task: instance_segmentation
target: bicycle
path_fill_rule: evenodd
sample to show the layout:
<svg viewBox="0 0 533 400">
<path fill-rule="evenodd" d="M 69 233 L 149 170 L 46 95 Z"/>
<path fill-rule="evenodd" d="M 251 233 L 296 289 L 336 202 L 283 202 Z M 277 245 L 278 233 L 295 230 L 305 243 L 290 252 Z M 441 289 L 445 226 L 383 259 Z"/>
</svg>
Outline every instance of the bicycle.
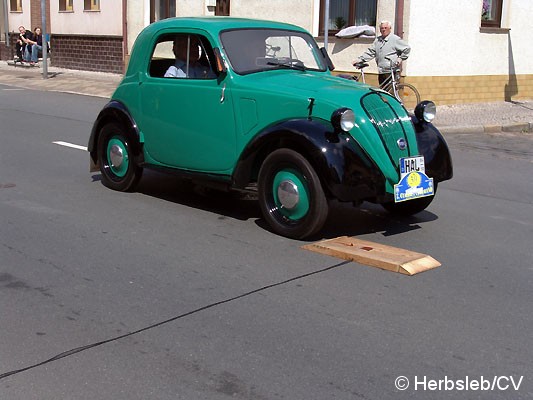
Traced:
<svg viewBox="0 0 533 400">
<path fill-rule="evenodd" d="M 420 95 L 417 89 L 412 84 L 400 82 L 400 68 L 394 65 L 393 60 L 388 57 L 385 58 L 390 61 L 391 66 L 390 70 L 390 74 L 383 83 L 379 85 L 380 88 L 393 95 L 397 100 L 401 102 L 408 111 L 413 112 L 415 107 L 420 101 Z M 353 74 L 352 79 L 366 83 L 364 69 L 370 65 L 365 62 L 359 62 L 354 64 L 355 67 L 360 70 L 360 76 L 354 75 Z"/>
</svg>

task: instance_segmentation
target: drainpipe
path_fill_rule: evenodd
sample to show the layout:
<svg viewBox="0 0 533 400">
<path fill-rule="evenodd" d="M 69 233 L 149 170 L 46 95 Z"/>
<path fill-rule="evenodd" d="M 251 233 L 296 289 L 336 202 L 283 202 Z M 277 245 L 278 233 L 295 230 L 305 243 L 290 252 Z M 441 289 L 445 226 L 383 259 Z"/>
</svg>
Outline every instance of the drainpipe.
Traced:
<svg viewBox="0 0 533 400">
<path fill-rule="evenodd" d="M 404 20 L 403 22 L 404 10 L 404 0 L 396 0 L 396 4 L 395 23 L 395 34 L 400 37 L 403 38 L 403 26 Z"/>
<path fill-rule="evenodd" d="M 324 20 L 324 47 L 326 50 L 327 53 L 328 51 L 328 46 L 329 26 L 329 14 L 330 2 L 331 1 L 327 0 L 325 1 Z"/>
<path fill-rule="evenodd" d="M 122 0 L 122 23 L 123 45 L 123 71 L 125 74 L 126 64 L 126 56 L 128 52 L 128 39 L 127 18 L 127 0 Z"/>
<path fill-rule="evenodd" d="M 9 21 L 8 14 L 8 4 L 7 0 L 4 0 L 3 3 L 4 15 L 4 19 L 5 37 L 6 47 L 10 47 L 9 33 L 9 29 L 8 25 Z"/>
</svg>

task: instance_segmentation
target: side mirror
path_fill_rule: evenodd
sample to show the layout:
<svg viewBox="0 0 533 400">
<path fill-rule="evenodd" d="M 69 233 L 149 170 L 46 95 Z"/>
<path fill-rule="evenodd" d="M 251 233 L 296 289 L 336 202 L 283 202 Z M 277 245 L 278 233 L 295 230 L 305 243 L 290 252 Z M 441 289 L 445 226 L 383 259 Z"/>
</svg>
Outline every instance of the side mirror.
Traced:
<svg viewBox="0 0 533 400">
<path fill-rule="evenodd" d="M 331 71 L 335 68 L 331 59 L 328 54 L 326 49 L 323 47 L 319 49 L 326 63 L 329 70 Z"/>
<path fill-rule="evenodd" d="M 227 71 L 227 69 L 223 59 L 219 48 L 214 48 L 214 51 L 216 63 L 216 69 L 218 74 L 226 73 Z"/>
</svg>

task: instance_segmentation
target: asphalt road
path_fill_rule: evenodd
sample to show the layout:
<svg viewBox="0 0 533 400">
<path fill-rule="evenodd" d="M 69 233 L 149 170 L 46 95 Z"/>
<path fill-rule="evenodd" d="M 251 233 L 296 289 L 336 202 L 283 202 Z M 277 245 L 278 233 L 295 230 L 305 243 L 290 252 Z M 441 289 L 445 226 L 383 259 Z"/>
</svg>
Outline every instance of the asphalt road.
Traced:
<svg viewBox="0 0 533 400">
<path fill-rule="evenodd" d="M 103 187 L 99 175 L 89 173 L 88 153 L 53 143 L 60 141 L 86 146 L 93 120 L 106 100 L 75 95 L 21 90 L 0 86 L 0 398 L 8 400 L 107 399 L 425 399 L 433 398 L 526 399 L 533 398 L 533 289 L 533 145 L 529 136 L 454 135 L 450 140 L 455 167 L 454 179 L 439 186 L 439 195 L 427 211 L 408 219 L 392 219 L 379 207 L 366 205 L 359 210 L 343 204 L 334 208 L 323 234 L 325 238 L 347 235 L 429 254 L 443 264 L 437 269 L 409 277 L 302 250 L 303 243 L 279 237 L 265 229 L 255 200 L 198 189 L 171 177 L 146 172 L 137 193 L 117 193 Z"/>
</svg>

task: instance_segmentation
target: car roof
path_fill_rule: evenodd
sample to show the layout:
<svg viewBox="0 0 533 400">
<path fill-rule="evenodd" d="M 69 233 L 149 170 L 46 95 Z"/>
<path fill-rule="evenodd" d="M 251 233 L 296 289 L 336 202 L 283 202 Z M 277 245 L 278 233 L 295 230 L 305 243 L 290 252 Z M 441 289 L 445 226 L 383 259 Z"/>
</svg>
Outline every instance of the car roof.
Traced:
<svg viewBox="0 0 533 400">
<path fill-rule="evenodd" d="M 152 23 L 141 32 L 140 37 L 145 31 L 150 34 L 162 29 L 173 28 L 191 28 L 202 29 L 209 32 L 214 35 L 218 35 L 219 32 L 232 29 L 261 28 L 286 29 L 307 32 L 302 28 L 292 24 L 274 21 L 257 19 L 219 16 L 207 16 L 205 17 L 179 17 L 166 19 Z"/>
</svg>

